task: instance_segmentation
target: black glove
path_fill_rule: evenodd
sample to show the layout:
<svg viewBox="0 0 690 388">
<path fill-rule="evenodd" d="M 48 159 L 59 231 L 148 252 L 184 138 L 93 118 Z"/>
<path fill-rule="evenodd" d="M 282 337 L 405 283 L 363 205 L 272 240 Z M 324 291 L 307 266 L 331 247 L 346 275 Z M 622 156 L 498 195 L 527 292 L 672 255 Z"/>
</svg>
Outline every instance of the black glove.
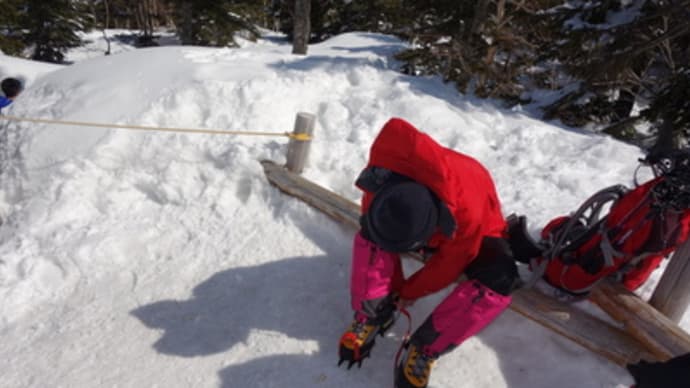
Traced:
<svg viewBox="0 0 690 388">
<path fill-rule="evenodd" d="M 465 269 L 465 273 L 469 279 L 477 280 L 485 286 L 502 295 L 508 296 L 515 290 L 520 287 L 522 283 L 513 257 L 507 241 L 503 238 L 489 237 L 484 237 L 481 244 L 480 250 L 477 256 Z"/>
<path fill-rule="evenodd" d="M 527 221 L 525 216 L 519 216 L 512 214 L 507 218 L 508 228 L 508 241 L 515 260 L 522 263 L 529 264 L 531 259 L 541 256 L 545 248 L 539 243 L 534 240 L 529 234 L 527 230 Z"/>
<path fill-rule="evenodd" d="M 635 380 L 635 388 L 686 388 L 690 387 L 690 353 L 679 356 L 665 362 L 653 362 L 641 361 L 636 364 L 628 364 L 626 367 Z"/>
</svg>

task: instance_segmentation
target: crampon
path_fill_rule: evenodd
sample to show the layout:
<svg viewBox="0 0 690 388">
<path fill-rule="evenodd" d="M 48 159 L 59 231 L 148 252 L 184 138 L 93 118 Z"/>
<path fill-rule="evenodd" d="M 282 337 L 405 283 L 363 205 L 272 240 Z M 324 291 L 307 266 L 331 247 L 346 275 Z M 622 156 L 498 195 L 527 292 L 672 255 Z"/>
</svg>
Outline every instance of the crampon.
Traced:
<svg viewBox="0 0 690 388">
<path fill-rule="evenodd" d="M 383 337 L 386 331 L 392 326 L 395 321 L 395 317 L 391 315 L 391 318 L 382 324 L 378 324 L 369 319 L 365 322 L 361 322 L 355 319 L 347 330 L 340 339 L 339 346 L 339 358 L 338 367 L 346 362 L 348 371 L 355 363 L 360 368 L 364 359 L 370 356 L 372 348 L 375 344 L 375 338 L 377 334 Z"/>
</svg>

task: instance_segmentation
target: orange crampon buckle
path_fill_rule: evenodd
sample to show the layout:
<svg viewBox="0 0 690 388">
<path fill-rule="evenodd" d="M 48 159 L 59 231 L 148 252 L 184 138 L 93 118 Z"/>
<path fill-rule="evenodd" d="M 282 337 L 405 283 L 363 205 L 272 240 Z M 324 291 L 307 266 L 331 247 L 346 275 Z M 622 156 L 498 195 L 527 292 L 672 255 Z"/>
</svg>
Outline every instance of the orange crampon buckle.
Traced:
<svg viewBox="0 0 690 388">
<path fill-rule="evenodd" d="M 363 355 L 362 348 L 363 341 L 355 332 L 345 332 L 340 340 L 339 347 L 339 358 L 338 366 L 347 361 L 348 362 L 347 369 L 349 369 L 356 363 L 360 369 L 361 368 L 361 364 L 364 359 L 369 356 L 369 351 L 371 346 L 365 347 L 367 348 Z"/>
</svg>

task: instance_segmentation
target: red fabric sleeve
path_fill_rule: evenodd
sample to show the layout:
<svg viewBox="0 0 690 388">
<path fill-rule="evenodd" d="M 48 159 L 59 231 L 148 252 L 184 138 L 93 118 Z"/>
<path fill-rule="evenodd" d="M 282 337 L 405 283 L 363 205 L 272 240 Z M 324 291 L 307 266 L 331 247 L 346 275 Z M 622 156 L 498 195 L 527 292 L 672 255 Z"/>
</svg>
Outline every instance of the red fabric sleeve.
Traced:
<svg viewBox="0 0 690 388">
<path fill-rule="evenodd" d="M 466 233 L 461 237 L 457 237 L 451 242 L 441 247 L 438 252 L 431 257 L 424 265 L 424 266 L 406 280 L 400 291 L 400 296 L 405 299 L 414 300 L 436 292 L 446 287 L 458 279 L 468 264 L 476 257 L 480 247 L 482 238 L 478 229 L 473 233 Z"/>
</svg>

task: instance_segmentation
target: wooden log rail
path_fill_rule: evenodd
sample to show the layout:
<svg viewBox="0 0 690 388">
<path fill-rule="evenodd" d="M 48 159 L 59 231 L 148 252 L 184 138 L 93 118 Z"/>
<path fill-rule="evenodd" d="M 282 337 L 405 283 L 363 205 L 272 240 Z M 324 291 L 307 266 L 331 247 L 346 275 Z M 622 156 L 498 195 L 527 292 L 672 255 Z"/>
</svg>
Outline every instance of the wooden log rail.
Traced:
<svg viewBox="0 0 690 388">
<path fill-rule="evenodd" d="M 690 335 L 671 320 L 622 286 L 621 284 L 606 280 L 598 285 L 591 294 L 590 299 L 617 321 L 623 324 L 625 330 L 655 356 L 658 360 L 664 360 L 690 352 Z"/>
<path fill-rule="evenodd" d="M 608 284 L 601 289 L 594 293 L 593 300 L 612 316 L 622 322 L 625 330 L 616 327 L 573 306 L 556 300 L 541 293 L 534 289 L 521 289 L 514 294 L 511 309 L 528 318 L 619 365 L 623 365 L 643 359 L 651 361 L 663 360 L 690 350 L 690 336 L 672 322 L 665 318 L 644 302 L 630 293 L 611 292 Z M 359 227 L 359 205 L 308 180 L 270 161 L 261 161 L 268 181 L 284 192 L 303 201 L 356 231 Z"/>
</svg>

